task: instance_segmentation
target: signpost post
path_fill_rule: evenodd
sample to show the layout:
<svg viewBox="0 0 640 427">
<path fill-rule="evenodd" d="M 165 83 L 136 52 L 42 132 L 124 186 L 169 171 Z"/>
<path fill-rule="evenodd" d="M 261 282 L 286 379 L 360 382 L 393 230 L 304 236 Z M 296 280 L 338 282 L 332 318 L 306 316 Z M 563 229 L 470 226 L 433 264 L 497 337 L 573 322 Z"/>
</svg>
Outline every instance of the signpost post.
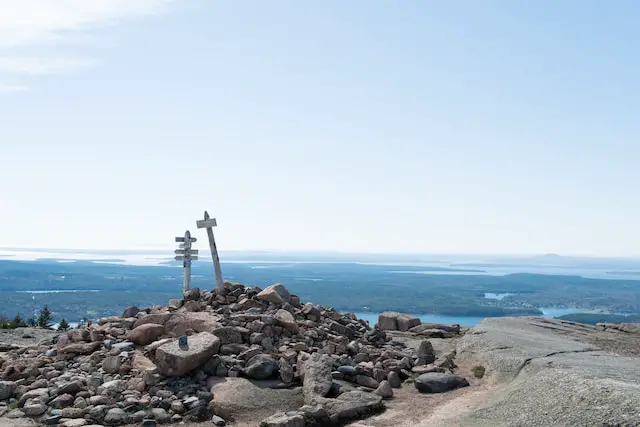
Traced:
<svg viewBox="0 0 640 427">
<path fill-rule="evenodd" d="M 221 267 L 216 247 L 213 231 L 213 227 L 217 227 L 217 223 L 215 218 L 210 218 L 210 217 L 207 211 L 204 211 L 204 220 L 198 220 L 196 223 L 198 229 L 205 228 L 207 232 L 210 248 L 212 258 L 214 267 L 214 272 L 216 283 L 217 289 L 224 289 L 224 283 L 222 279 Z"/>
<path fill-rule="evenodd" d="M 191 260 L 198 260 L 198 249 L 191 249 L 191 244 L 197 241 L 197 238 L 191 236 L 190 232 L 186 230 L 184 237 L 176 237 L 175 241 L 180 244 L 178 249 L 175 250 L 175 255 L 174 259 L 178 261 L 183 261 L 184 277 L 183 292 L 190 290 L 191 268 Z"/>
</svg>

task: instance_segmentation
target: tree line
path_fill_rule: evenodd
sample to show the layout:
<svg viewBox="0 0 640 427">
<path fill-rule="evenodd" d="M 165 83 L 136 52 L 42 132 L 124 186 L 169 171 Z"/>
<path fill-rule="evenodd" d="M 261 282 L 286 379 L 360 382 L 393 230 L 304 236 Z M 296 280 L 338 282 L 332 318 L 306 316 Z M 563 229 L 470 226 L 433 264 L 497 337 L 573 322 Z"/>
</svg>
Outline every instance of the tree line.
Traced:
<svg viewBox="0 0 640 427">
<path fill-rule="evenodd" d="M 23 327 L 37 327 L 45 329 L 53 329 L 54 323 L 53 324 L 54 316 L 46 304 L 40 311 L 38 316 L 33 316 L 28 318 L 24 318 L 18 313 L 12 320 L 4 315 L 0 315 L 0 329 L 13 329 Z M 66 331 L 70 329 L 70 325 L 63 317 L 58 325 L 57 330 L 62 331 Z"/>
</svg>

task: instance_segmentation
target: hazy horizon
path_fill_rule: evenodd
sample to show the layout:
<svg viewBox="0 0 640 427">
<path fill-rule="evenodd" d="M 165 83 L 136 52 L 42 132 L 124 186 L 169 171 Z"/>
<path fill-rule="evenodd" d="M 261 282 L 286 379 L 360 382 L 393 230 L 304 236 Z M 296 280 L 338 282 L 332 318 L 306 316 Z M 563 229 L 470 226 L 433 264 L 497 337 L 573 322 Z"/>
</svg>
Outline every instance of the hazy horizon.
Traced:
<svg viewBox="0 0 640 427">
<path fill-rule="evenodd" d="M 205 209 L 219 221 L 216 235 L 219 251 L 248 250 L 322 251 L 427 254 L 561 254 L 604 257 L 640 258 L 640 202 L 632 190 L 640 180 L 640 87 L 636 82 L 640 71 L 640 2 L 509 2 L 504 0 L 449 2 L 410 0 L 401 3 L 354 1 L 215 2 L 203 0 L 84 1 L 4 0 L 0 29 L 0 246 L 56 248 L 173 248 L 173 239 L 188 229 L 193 232 Z M 200 229 L 201 249 L 206 248 L 205 236 Z"/>
</svg>

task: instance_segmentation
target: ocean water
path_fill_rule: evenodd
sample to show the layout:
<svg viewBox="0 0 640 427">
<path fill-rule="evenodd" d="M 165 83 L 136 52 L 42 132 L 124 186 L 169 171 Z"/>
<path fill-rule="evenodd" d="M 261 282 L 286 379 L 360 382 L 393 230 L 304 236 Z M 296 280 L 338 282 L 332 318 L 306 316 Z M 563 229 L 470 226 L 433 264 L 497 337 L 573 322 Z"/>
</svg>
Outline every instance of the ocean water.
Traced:
<svg viewBox="0 0 640 427">
<path fill-rule="evenodd" d="M 432 314 L 425 314 L 407 313 L 418 318 L 424 323 L 457 324 L 464 326 L 474 326 L 486 317 L 480 316 L 452 316 Z M 542 317 L 548 318 L 552 318 L 568 314 L 585 313 L 602 313 L 602 311 L 571 308 L 566 308 L 544 307 L 539 309 L 543 313 Z M 367 320 L 372 328 L 377 322 L 380 313 L 372 312 L 354 312 L 359 319 Z"/>
</svg>

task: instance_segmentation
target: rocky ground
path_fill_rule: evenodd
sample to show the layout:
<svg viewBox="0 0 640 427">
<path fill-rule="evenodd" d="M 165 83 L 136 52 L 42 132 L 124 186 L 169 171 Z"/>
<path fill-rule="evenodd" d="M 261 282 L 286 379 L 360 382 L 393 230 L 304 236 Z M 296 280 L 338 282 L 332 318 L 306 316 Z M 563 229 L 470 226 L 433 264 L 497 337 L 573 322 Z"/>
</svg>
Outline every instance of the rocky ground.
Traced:
<svg viewBox="0 0 640 427">
<path fill-rule="evenodd" d="M 188 291 L 182 300 L 171 300 L 167 306 L 144 309 L 129 307 L 121 317 L 104 318 L 92 325 L 61 334 L 52 331 L 25 329 L 3 333 L 0 348 L 0 427 L 44 425 L 72 426 L 152 426 L 159 424 L 285 427 L 344 425 L 359 427 L 483 426 L 640 426 L 640 325 L 589 325 L 531 317 L 486 319 L 469 331 L 456 325 L 420 324 L 419 319 L 397 313 L 382 313 L 375 329 L 357 318 L 309 303 L 303 304 L 280 284 L 262 289 L 227 283 L 223 291 Z"/>
<path fill-rule="evenodd" d="M 0 426 L 38 424 L 67 426 L 154 425 L 161 423 L 205 423 L 209 425 L 259 425 L 267 427 L 343 424 L 384 411 L 385 401 L 392 402 L 394 394 L 404 394 L 409 388 L 417 394 L 442 393 L 469 385 L 469 380 L 455 374 L 455 349 L 443 342 L 461 335 L 459 326 L 421 325 L 419 319 L 397 313 L 384 313 L 379 320 L 379 327 L 372 328 L 365 322 L 310 303 L 303 304 L 281 284 L 263 289 L 227 283 L 224 289 L 209 291 L 191 290 L 180 300 L 171 300 L 167 306 L 144 309 L 129 306 L 120 317 L 104 318 L 93 324 L 60 335 L 44 331 L 13 331 L 0 351 Z"/>
</svg>

